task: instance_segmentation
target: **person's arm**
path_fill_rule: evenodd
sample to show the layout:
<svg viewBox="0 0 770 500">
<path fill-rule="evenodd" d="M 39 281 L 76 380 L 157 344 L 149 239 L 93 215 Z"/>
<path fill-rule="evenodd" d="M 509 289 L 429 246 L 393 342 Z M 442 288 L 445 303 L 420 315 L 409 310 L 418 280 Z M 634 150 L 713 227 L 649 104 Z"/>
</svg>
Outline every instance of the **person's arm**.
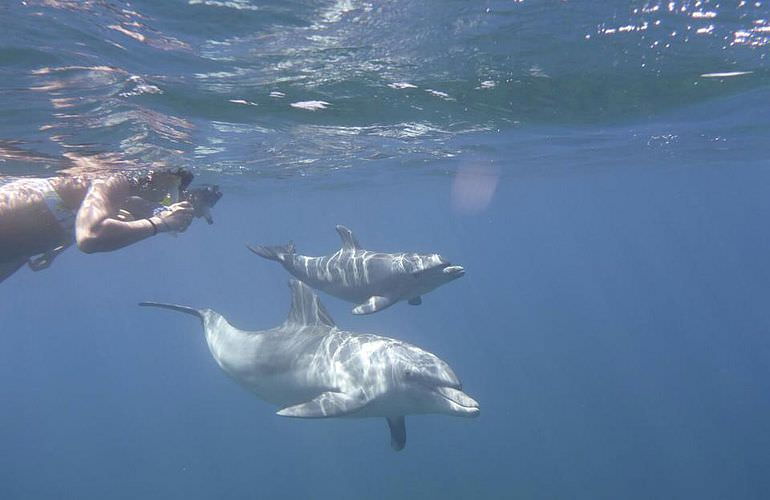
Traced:
<svg viewBox="0 0 770 500">
<path fill-rule="evenodd" d="M 78 212 L 76 222 L 76 242 L 81 251 L 88 253 L 112 251 L 132 244 L 160 232 L 171 231 L 184 231 L 192 220 L 193 214 L 192 206 L 187 201 L 170 206 L 169 210 L 158 216 L 132 221 L 120 221 L 114 218 L 123 201 L 131 194 L 130 185 L 127 179 L 122 176 L 114 176 L 107 179 L 94 181 L 85 198 Z"/>
</svg>

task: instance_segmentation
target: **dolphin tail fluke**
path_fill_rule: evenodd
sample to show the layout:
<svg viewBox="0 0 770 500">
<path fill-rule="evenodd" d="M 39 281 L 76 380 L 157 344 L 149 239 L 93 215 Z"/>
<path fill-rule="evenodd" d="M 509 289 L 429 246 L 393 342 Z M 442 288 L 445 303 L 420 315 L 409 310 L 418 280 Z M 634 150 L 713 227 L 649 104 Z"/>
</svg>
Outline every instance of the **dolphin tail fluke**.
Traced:
<svg viewBox="0 0 770 500">
<path fill-rule="evenodd" d="M 247 245 L 247 248 L 254 253 L 264 258 L 280 262 L 284 262 L 287 256 L 295 254 L 295 247 L 292 241 L 286 245 L 280 246 L 265 246 L 257 245 L 251 246 Z"/>
<path fill-rule="evenodd" d="M 138 304 L 141 306 L 145 306 L 163 308 L 177 311 L 191 315 L 197 317 L 203 321 L 204 319 L 202 311 L 190 307 L 172 304 L 153 302 L 142 302 Z"/>
</svg>

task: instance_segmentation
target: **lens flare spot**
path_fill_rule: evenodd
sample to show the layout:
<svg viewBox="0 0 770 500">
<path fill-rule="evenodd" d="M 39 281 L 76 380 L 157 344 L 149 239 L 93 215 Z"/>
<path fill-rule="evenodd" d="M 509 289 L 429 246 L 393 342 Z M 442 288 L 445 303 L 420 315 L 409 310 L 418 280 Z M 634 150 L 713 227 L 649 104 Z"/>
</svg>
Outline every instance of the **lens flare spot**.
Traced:
<svg viewBox="0 0 770 500">
<path fill-rule="evenodd" d="M 460 167 L 455 176 L 452 188 L 452 205 L 454 210 L 462 214 L 478 214 L 487 209 L 493 199 L 499 180 L 499 174 L 497 169 L 491 165 L 475 164 Z"/>
</svg>

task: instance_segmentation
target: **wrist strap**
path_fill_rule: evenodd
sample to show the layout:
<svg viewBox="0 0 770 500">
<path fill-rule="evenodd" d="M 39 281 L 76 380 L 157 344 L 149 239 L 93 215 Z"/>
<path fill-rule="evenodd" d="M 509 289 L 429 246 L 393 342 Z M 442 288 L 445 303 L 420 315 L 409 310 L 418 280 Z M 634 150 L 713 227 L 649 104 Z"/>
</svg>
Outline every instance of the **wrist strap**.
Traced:
<svg viewBox="0 0 770 500">
<path fill-rule="evenodd" d="M 148 218 L 147 217 L 148 223 L 149 221 L 153 228 L 153 232 L 152 236 L 157 235 L 158 231 L 157 225 L 150 219 L 152 218 Z"/>
</svg>

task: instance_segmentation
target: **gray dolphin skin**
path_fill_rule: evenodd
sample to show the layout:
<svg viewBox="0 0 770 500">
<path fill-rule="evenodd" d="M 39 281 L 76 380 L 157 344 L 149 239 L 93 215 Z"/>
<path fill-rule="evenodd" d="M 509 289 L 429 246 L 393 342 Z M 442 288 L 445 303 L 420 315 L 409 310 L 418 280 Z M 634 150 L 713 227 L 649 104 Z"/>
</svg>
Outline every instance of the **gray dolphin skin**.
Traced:
<svg viewBox="0 0 770 500">
<path fill-rule="evenodd" d="M 391 431 L 391 446 L 396 450 L 402 450 L 406 442 L 405 415 L 433 413 L 475 418 L 480 412 L 478 403 L 461 390 L 461 383 L 449 365 L 433 354 L 405 342 L 381 336 L 348 332 L 338 329 L 315 293 L 300 281 L 290 280 L 292 303 L 287 320 L 278 327 L 262 331 L 244 331 L 231 326 L 224 317 L 212 310 L 144 301 L 141 305 L 171 309 L 198 317 L 203 325 L 207 344 L 216 362 L 225 373 L 262 399 L 279 407 L 278 415 L 299 418 L 328 418 L 339 417 L 356 418 L 385 417 Z"/>
<path fill-rule="evenodd" d="M 327 256 L 313 257 L 296 254 L 293 243 L 283 246 L 247 246 L 251 251 L 264 258 L 280 262 L 287 271 L 307 285 L 341 299 L 357 304 L 352 310 L 353 314 L 369 314 L 380 311 L 401 300 L 406 300 L 411 305 L 422 304 L 421 296 L 440 286 L 464 275 L 464 267 L 453 265 L 438 254 L 394 253 L 380 253 L 362 249 L 350 229 L 338 224 L 336 229 L 342 240 L 342 246 L 336 253 Z"/>
</svg>

